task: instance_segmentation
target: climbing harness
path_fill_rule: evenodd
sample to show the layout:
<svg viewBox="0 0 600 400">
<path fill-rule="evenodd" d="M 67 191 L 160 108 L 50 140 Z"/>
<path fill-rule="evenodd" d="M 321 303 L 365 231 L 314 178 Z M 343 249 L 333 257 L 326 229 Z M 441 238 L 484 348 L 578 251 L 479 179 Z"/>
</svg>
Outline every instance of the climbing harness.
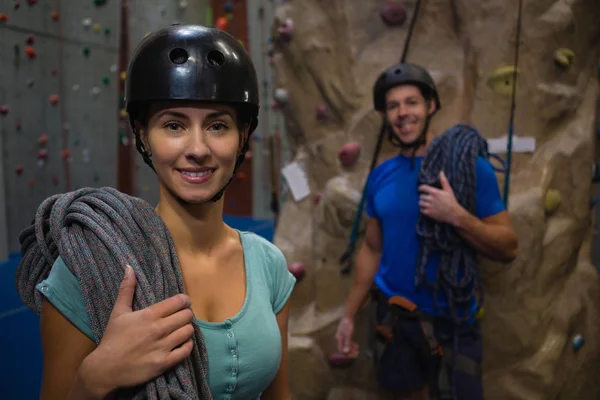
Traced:
<svg viewBox="0 0 600 400">
<path fill-rule="evenodd" d="M 505 177 L 503 198 L 507 208 L 508 206 L 509 189 L 511 174 L 512 153 L 514 130 L 514 120 L 516 104 L 516 86 L 518 71 L 519 54 L 521 30 L 522 8 L 522 0 L 518 0 L 518 8 L 516 32 L 516 37 L 514 53 L 514 63 L 512 84 L 511 103 L 508 134 L 507 141 L 506 173 Z"/>
<path fill-rule="evenodd" d="M 349 241 L 347 248 L 343 255 L 340 257 L 339 262 L 342 267 L 341 272 L 343 274 L 349 274 L 352 269 L 352 263 L 357 241 L 358 234 L 366 199 L 366 191 L 367 185 L 365 184 L 362 193 L 358 208 L 355 217 Z M 409 47 L 420 9 L 421 1 L 417 0 L 415 4 L 415 8 L 409 27 L 408 33 L 406 37 L 400 62 L 404 63 L 407 57 Z M 368 177 L 374 169 L 378 159 L 386 129 L 385 121 L 381 127 L 378 136 L 375 148 L 370 165 Z"/>
<path fill-rule="evenodd" d="M 387 307 L 385 316 L 376 324 L 376 339 L 380 344 L 379 366 L 377 374 L 378 381 L 382 388 L 392 391 L 412 391 L 420 389 L 419 382 L 410 382 L 405 378 L 406 372 L 397 366 L 402 364 L 398 359 L 407 355 L 403 354 L 407 346 L 416 349 L 419 355 L 420 363 L 428 372 L 428 376 L 435 376 L 435 387 L 430 389 L 436 393 L 436 398 L 440 400 L 449 400 L 454 399 L 452 375 L 451 370 L 460 372 L 476 378 L 481 378 L 481 364 L 474 360 L 458 352 L 453 340 L 438 340 L 435 334 L 435 318 L 423 312 L 412 301 L 400 296 L 395 296 L 387 299 L 379 289 L 375 288 L 371 292 L 371 296 L 374 302 Z"/>
</svg>

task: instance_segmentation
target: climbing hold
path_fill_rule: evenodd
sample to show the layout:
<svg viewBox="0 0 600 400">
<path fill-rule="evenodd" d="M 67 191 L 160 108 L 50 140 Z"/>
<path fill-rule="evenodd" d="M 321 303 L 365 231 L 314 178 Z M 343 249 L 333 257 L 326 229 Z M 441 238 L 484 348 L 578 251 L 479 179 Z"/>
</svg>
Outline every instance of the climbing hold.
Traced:
<svg viewBox="0 0 600 400">
<path fill-rule="evenodd" d="M 596 163 L 594 163 L 592 167 L 592 182 L 596 183 L 599 182 L 600 182 L 600 164 Z"/>
<path fill-rule="evenodd" d="M 487 82 L 488 86 L 494 91 L 499 94 L 504 95 L 511 95 L 513 90 L 513 80 L 515 72 L 515 68 L 512 66 L 503 66 L 498 68 L 488 77 Z M 516 72 L 518 78 L 519 71 L 517 68 Z"/>
<path fill-rule="evenodd" d="M 47 144 L 48 140 L 48 136 L 44 133 L 39 137 L 37 141 L 39 145 L 43 146 Z"/>
<path fill-rule="evenodd" d="M 106 76 L 105 75 L 102 79 L 102 81 L 105 86 L 109 86 L 110 82 L 110 79 Z"/>
<path fill-rule="evenodd" d="M 38 160 L 45 160 L 47 158 L 48 154 L 48 150 L 46 149 L 40 149 L 38 152 Z"/>
<path fill-rule="evenodd" d="M 92 24 L 92 19 L 88 17 L 83 19 L 82 19 L 81 23 L 85 28 L 89 28 Z"/>
<path fill-rule="evenodd" d="M 245 153 L 244 158 L 246 160 L 251 160 L 253 156 L 253 154 L 251 150 L 250 150 Z"/>
<path fill-rule="evenodd" d="M 34 178 L 30 178 L 28 182 L 28 184 L 30 187 L 34 186 L 36 182 Z"/>
<path fill-rule="evenodd" d="M 95 23 L 93 26 L 94 33 L 95 32 L 100 32 L 101 30 L 101 25 L 99 23 Z"/>
<path fill-rule="evenodd" d="M 57 74 L 57 69 L 55 68 L 54 67 L 51 71 L 52 76 L 56 76 Z"/>
<path fill-rule="evenodd" d="M 7 115 L 9 113 L 10 109 L 11 108 L 7 105 L 0 105 L 0 115 L 3 116 Z"/>
<path fill-rule="evenodd" d="M 91 94 L 94 96 L 95 96 L 99 95 L 101 91 L 99 87 L 94 86 L 91 90 Z"/>
<path fill-rule="evenodd" d="M 388 0 L 381 6 L 380 11 L 380 16 L 385 24 L 389 26 L 400 26 L 405 22 L 407 13 L 405 7 L 397 1 Z"/>
<path fill-rule="evenodd" d="M 322 193 L 320 192 L 318 192 L 314 194 L 313 199 L 313 203 L 314 205 L 318 205 L 320 202 L 322 198 Z"/>
<path fill-rule="evenodd" d="M 35 35 L 29 35 L 25 41 L 27 45 L 34 45 L 35 41 Z"/>
<path fill-rule="evenodd" d="M 94 0 L 94 4 L 97 6 L 100 6 L 105 5 L 107 0 Z"/>
<path fill-rule="evenodd" d="M 233 3 L 231 1 L 227 1 L 224 6 L 224 9 L 226 13 L 232 13 L 234 8 Z"/>
<path fill-rule="evenodd" d="M 111 73 L 115 73 L 117 70 L 117 65 L 115 64 L 111 64 L 109 68 L 109 69 Z"/>
<path fill-rule="evenodd" d="M 89 163 L 90 159 L 89 148 L 88 150 L 87 148 L 82 150 L 82 154 L 83 162 L 85 163 Z"/>
<path fill-rule="evenodd" d="M 294 24 L 291 18 L 286 18 L 279 26 L 277 32 L 282 40 L 287 42 L 291 40 L 293 36 L 294 26 Z"/>
<path fill-rule="evenodd" d="M 1 13 L 0 16 L 0 22 L 4 22 L 8 21 L 8 15 L 5 13 Z"/>
<path fill-rule="evenodd" d="M 289 95 L 287 90 L 283 88 L 277 88 L 274 93 L 274 99 L 278 104 L 279 105 L 285 105 L 288 103 L 289 99 Z"/>
<path fill-rule="evenodd" d="M 54 21 L 58 21 L 59 19 L 59 13 L 56 11 L 52 11 L 50 15 L 51 15 L 51 17 Z"/>
<path fill-rule="evenodd" d="M 24 169 L 22 165 L 20 163 L 15 169 L 15 173 L 18 175 L 20 175 L 23 171 Z"/>
<path fill-rule="evenodd" d="M 73 141 L 73 145 L 76 146 L 78 146 L 80 142 L 80 139 L 79 138 L 75 138 Z"/>
<path fill-rule="evenodd" d="M 327 358 L 331 366 L 336 367 L 346 367 L 352 364 L 359 354 L 359 347 L 356 342 L 352 342 L 350 352 L 347 354 L 336 352 L 332 354 Z"/>
<path fill-rule="evenodd" d="M 75 92 L 78 92 L 80 88 L 80 85 L 79 84 L 75 84 L 72 86 L 72 90 Z"/>
<path fill-rule="evenodd" d="M 52 176 L 52 182 L 54 186 L 55 184 L 55 186 L 59 184 L 59 180 L 58 177 L 54 176 L 53 178 Z"/>
<path fill-rule="evenodd" d="M 37 51 L 33 48 L 30 46 L 26 46 L 24 50 L 25 53 L 30 59 L 34 59 L 37 55 Z"/>
<path fill-rule="evenodd" d="M 322 104 L 317 107 L 316 111 L 316 115 L 318 120 L 325 121 L 329 119 L 330 115 L 329 109 L 326 104 Z"/>
<path fill-rule="evenodd" d="M 96 183 L 98 183 L 100 179 L 99 175 L 96 172 L 93 177 L 93 181 Z"/>
<path fill-rule="evenodd" d="M 35 82 L 35 80 L 33 79 L 28 79 L 27 84 L 28 87 L 30 88 L 34 86 Z"/>
<path fill-rule="evenodd" d="M 557 209 L 561 202 L 561 195 L 560 191 L 553 189 L 551 189 L 547 191 L 545 199 L 545 210 L 547 213 L 551 213 L 555 211 Z"/>
<path fill-rule="evenodd" d="M 19 9 L 21 4 L 19 3 L 21 2 L 17 1 L 14 3 L 14 8 L 15 10 Z"/>
<path fill-rule="evenodd" d="M 89 47 L 84 47 L 82 51 L 83 55 L 86 57 L 88 57 L 90 53 L 90 51 Z"/>
<path fill-rule="evenodd" d="M 120 77 L 122 81 L 125 81 L 126 77 L 126 71 L 122 71 L 120 74 Z"/>
<path fill-rule="evenodd" d="M 178 4 L 178 8 L 181 9 L 186 9 L 188 5 L 188 2 L 185 0 L 180 0 Z"/>
<path fill-rule="evenodd" d="M 580 350 L 583 346 L 585 342 L 585 341 L 582 335 L 578 334 L 573 338 L 572 346 L 573 344 L 573 350 L 576 352 Z"/>
<path fill-rule="evenodd" d="M 37 0 L 28 0 L 28 4 L 30 5 L 34 5 L 39 1 Z"/>
<path fill-rule="evenodd" d="M 554 54 L 554 58 L 556 65 L 562 68 L 567 69 L 572 63 L 574 59 L 575 55 L 571 49 L 567 48 L 558 48 Z"/>
<path fill-rule="evenodd" d="M 338 152 L 338 157 L 343 167 L 348 167 L 353 166 L 357 162 L 360 155 L 361 145 L 357 142 L 348 142 L 343 145 Z"/>
<path fill-rule="evenodd" d="M 54 106 L 55 105 L 59 102 L 59 96 L 55 94 L 54 94 L 50 96 L 49 99 L 50 104 Z"/>
<path fill-rule="evenodd" d="M 22 124 L 19 122 L 18 121 L 15 125 L 15 128 L 17 132 L 20 132 L 22 128 Z"/>
<path fill-rule="evenodd" d="M 65 160 L 70 158 L 71 154 L 70 150 L 68 149 L 63 149 L 61 152 L 61 158 L 65 159 Z"/>
<path fill-rule="evenodd" d="M 478 310 L 478 311 L 476 315 L 476 319 L 480 320 L 484 318 L 485 314 L 485 310 L 483 306 Z"/>
<path fill-rule="evenodd" d="M 288 266 L 288 268 L 289 272 L 295 277 L 297 282 L 298 282 L 302 281 L 306 273 L 305 267 L 303 263 L 299 262 L 295 262 Z"/>
<path fill-rule="evenodd" d="M 127 112 L 125 108 L 121 108 L 120 111 L 120 118 L 123 119 L 127 118 Z"/>
<path fill-rule="evenodd" d="M 229 20 L 225 17 L 220 17 L 217 19 L 216 26 L 217 28 L 221 30 L 225 30 L 227 28 Z"/>
<path fill-rule="evenodd" d="M 108 36 L 108 34 L 109 36 L 111 32 L 110 27 L 109 29 L 108 27 L 104 29 L 104 34 Z"/>
</svg>

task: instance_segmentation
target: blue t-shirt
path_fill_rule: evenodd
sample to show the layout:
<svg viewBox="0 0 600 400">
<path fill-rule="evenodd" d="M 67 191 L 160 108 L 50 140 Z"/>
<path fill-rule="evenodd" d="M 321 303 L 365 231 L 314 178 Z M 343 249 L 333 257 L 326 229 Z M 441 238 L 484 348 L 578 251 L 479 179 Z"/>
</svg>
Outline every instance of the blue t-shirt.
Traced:
<svg viewBox="0 0 600 400">
<path fill-rule="evenodd" d="M 245 301 L 239 313 L 226 321 L 214 323 L 198 320 L 204 337 L 208 355 L 208 373 L 210 389 L 215 399 L 241 400 L 258 399 L 274 378 L 280 366 L 282 349 L 280 332 L 275 316 L 282 308 L 292 293 L 296 280 L 288 270 L 286 260 L 282 252 L 274 245 L 258 235 L 248 232 L 239 232 L 243 248 L 247 287 Z M 38 284 L 37 288 L 60 312 L 89 338 L 94 340 L 78 281 L 65 264 L 60 256 L 56 261 L 47 279 Z"/>
<path fill-rule="evenodd" d="M 383 236 L 383 246 L 379 269 L 375 277 L 375 284 L 387 297 L 401 296 L 410 300 L 426 313 L 437 316 L 441 315 L 435 305 L 433 290 L 425 284 L 415 287 L 415 278 L 420 242 L 416 232 L 417 223 L 420 215 L 418 184 L 418 174 L 423 157 L 414 157 L 414 168 L 411 168 L 411 159 L 401 154 L 382 163 L 372 171 L 368 181 L 366 203 L 366 213 L 380 222 Z M 486 159 L 479 157 L 476 163 L 476 217 L 481 218 L 489 217 L 506 209 L 500 194 L 494 168 Z M 429 282 L 435 282 L 438 267 L 440 260 L 439 254 L 431 253 L 426 269 L 426 277 Z M 447 298 L 439 291 L 438 304 L 446 314 L 449 310 Z M 476 302 L 474 298 L 471 311 L 475 310 Z"/>
</svg>

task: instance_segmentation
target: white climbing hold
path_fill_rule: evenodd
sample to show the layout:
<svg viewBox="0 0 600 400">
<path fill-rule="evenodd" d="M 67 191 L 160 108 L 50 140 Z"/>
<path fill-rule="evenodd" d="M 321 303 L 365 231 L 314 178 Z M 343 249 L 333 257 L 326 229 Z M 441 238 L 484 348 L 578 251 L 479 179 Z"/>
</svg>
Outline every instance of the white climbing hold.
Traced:
<svg viewBox="0 0 600 400">
<path fill-rule="evenodd" d="M 72 90 L 75 92 L 78 92 L 80 90 L 80 86 L 79 84 L 75 84 L 72 86 Z"/>
<path fill-rule="evenodd" d="M 110 72 L 115 73 L 117 70 L 117 66 L 116 64 L 112 64 L 110 67 Z"/>
<path fill-rule="evenodd" d="M 178 7 L 181 9 L 186 9 L 188 5 L 188 2 L 185 0 L 181 0 L 180 2 L 179 0 Z"/>
<path fill-rule="evenodd" d="M 92 19 L 88 17 L 89 18 L 85 18 L 82 20 L 82 24 L 85 28 L 89 28 L 92 24 Z"/>
<path fill-rule="evenodd" d="M 287 104 L 289 100 L 289 95 L 287 90 L 283 88 L 277 88 L 274 94 L 274 98 L 278 104 L 283 105 Z"/>
<path fill-rule="evenodd" d="M 100 88 L 95 86 L 91 90 L 91 94 L 95 96 L 99 95 L 101 91 Z"/>
<path fill-rule="evenodd" d="M 90 159 L 89 148 L 88 150 L 87 148 L 82 150 L 82 154 L 83 162 L 85 163 L 89 163 Z"/>
</svg>

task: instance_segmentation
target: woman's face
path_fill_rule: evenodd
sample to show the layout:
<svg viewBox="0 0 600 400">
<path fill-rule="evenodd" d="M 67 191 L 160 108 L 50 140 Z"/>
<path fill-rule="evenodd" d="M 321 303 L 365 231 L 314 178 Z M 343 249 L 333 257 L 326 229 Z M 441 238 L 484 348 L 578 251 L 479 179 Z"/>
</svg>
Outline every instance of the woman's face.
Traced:
<svg viewBox="0 0 600 400">
<path fill-rule="evenodd" d="M 176 103 L 156 103 L 151 106 L 147 127 L 139 126 L 140 137 L 153 162 L 161 187 L 186 203 L 202 203 L 209 200 L 220 191 L 232 176 L 237 158 L 242 144 L 241 138 L 247 136 L 247 127 L 241 135 L 238 129 L 235 108 L 220 104 Z"/>
</svg>

